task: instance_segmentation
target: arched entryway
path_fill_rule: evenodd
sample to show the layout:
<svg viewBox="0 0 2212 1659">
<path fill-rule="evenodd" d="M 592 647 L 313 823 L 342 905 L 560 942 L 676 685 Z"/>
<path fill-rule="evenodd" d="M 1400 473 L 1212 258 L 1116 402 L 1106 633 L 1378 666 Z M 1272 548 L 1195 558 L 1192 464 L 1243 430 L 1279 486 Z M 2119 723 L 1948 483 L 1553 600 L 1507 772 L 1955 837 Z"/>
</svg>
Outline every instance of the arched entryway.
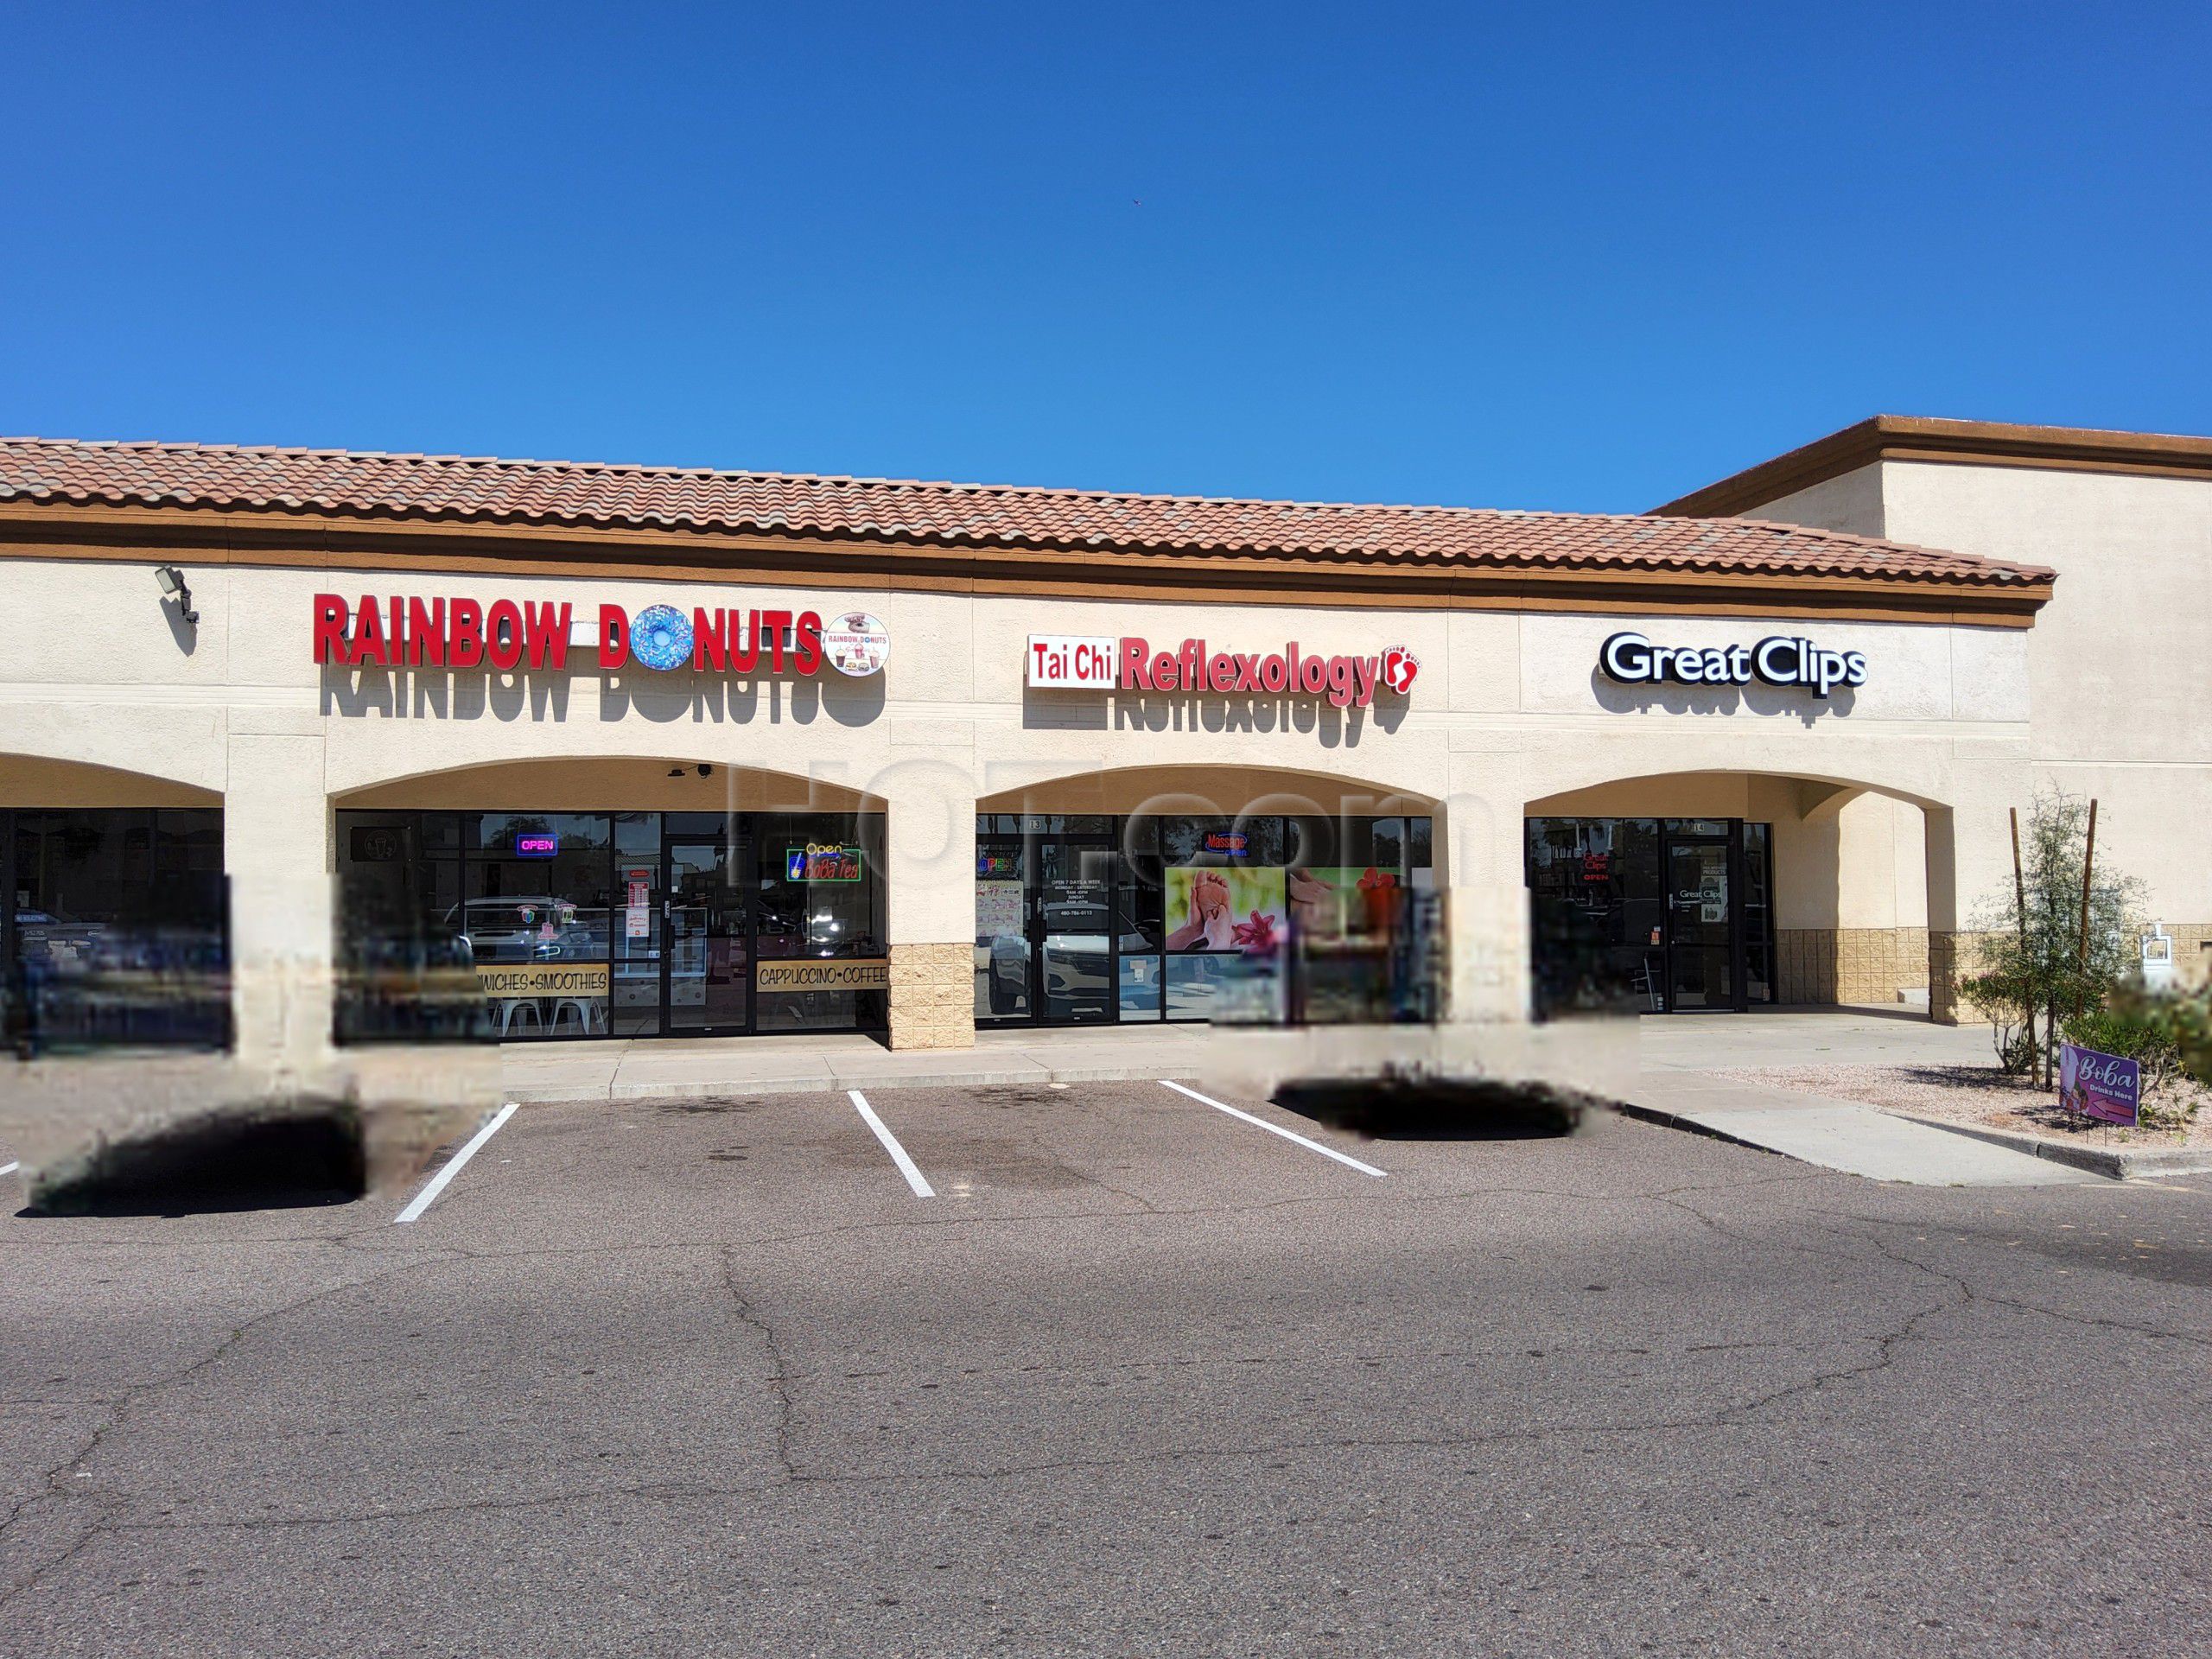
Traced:
<svg viewBox="0 0 2212 1659">
<path fill-rule="evenodd" d="M 1526 870 L 1531 896 L 1531 1000 L 1538 1015 L 1601 1007 L 1648 1014 L 1742 1011 L 1770 1006 L 1855 1006 L 1926 1012 L 1931 1004 L 1930 894 L 1932 852 L 1948 848 L 1948 811 L 1905 792 L 1833 779 L 1750 772 L 1699 772 L 1622 779 L 1555 793 L 1526 804 Z M 1931 820 L 1940 817 L 1943 835 L 1931 840 Z"/>
<path fill-rule="evenodd" d="M 519 761 L 393 779 L 334 800 L 339 971 L 333 1028 L 340 1044 L 409 1040 L 483 1029 L 501 1041 L 747 1035 L 771 1032 L 880 1031 L 886 1027 L 888 972 L 886 823 L 882 801 L 827 781 L 710 762 L 626 757 Z"/>
<path fill-rule="evenodd" d="M 221 796 L 199 783 L 114 766 L 10 753 L 0 760 L 0 1030 L 17 1053 L 113 1047 L 225 1047 L 231 1039 L 229 925 Z"/>
<path fill-rule="evenodd" d="M 1418 947 L 1437 924 L 1433 800 L 1366 779 L 1264 768 L 1168 766 L 1100 771 L 1039 780 L 977 801 L 974 1016 L 979 1027 L 1212 1021 L 1268 1024 L 1344 1023 L 1433 1017 L 1442 989 L 1421 971 L 1433 953 Z"/>
</svg>

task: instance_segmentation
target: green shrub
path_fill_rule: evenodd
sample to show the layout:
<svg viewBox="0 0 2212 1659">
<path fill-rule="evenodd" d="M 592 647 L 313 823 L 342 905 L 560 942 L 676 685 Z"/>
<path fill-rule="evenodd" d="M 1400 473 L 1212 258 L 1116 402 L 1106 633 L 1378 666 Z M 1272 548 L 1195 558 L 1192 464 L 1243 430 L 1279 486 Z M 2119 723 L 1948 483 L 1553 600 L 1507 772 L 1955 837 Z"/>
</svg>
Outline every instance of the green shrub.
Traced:
<svg viewBox="0 0 2212 1659">
<path fill-rule="evenodd" d="M 2161 1000 L 2155 1004 L 2164 1027 L 2175 1047 L 2183 1071 L 2197 1084 L 2212 1089 L 2212 985 L 2193 992 Z"/>
<path fill-rule="evenodd" d="M 2067 1021 L 2094 1015 L 2135 971 L 2139 882 L 2100 862 L 2088 885 L 2086 927 L 2083 909 L 2085 871 L 2088 863 L 2088 802 L 2062 791 L 2038 793 L 2022 826 L 2022 874 L 1993 893 L 1981 916 L 1981 972 L 1961 979 L 1962 992 L 1995 1022 L 1999 1058 L 2006 1070 L 2028 1074 L 2049 1087 L 2056 1044 Z"/>
</svg>

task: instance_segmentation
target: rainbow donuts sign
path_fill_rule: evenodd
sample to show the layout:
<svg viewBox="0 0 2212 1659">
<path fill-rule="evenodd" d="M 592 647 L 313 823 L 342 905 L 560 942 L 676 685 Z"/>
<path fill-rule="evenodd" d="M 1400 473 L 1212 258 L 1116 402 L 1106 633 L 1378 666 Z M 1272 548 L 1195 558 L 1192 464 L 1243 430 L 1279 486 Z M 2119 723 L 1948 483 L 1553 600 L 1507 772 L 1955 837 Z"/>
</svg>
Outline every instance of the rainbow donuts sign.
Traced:
<svg viewBox="0 0 2212 1659">
<path fill-rule="evenodd" d="M 319 594 L 313 602 L 313 657 L 315 663 L 347 667 L 404 667 L 560 671 L 576 666 L 614 673 L 633 665 L 660 672 L 684 671 L 749 677 L 767 674 L 812 677 L 827 668 L 858 678 L 881 671 L 889 657 L 889 632 L 874 616 L 857 611 L 841 613 L 826 622 L 817 611 L 648 605 L 633 612 L 610 603 L 596 607 L 596 622 L 580 622 L 571 604 L 502 599 L 486 605 L 469 597 L 415 598 L 365 596 L 351 604 L 340 594 Z"/>
</svg>

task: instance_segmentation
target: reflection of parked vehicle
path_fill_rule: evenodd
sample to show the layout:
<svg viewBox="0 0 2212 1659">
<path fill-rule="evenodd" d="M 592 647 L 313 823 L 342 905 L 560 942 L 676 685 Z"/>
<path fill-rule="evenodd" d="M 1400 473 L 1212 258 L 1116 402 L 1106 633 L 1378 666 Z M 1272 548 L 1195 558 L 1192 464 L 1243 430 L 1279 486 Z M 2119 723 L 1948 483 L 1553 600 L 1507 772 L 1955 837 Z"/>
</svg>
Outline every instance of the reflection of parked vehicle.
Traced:
<svg viewBox="0 0 2212 1659">
<path fill-rule="evenodd" d="M 474 899 L 448 910 L 444 924 L 470 941 L 477 962 L 497 964 L 543 960 L 606 960 L 605 912 L 598 912 L 597 926 L 587 923 L 573 902 L 543 895 Z"/>
<path fill-rule="evenodd" d="M 1105 1007 L 1115 994 L 1109 976 L 1111 941 L 1106 907 L 1099 903 L 1070 901 L 1044 905 L 1045 935 L 1040 953 L 1046 998 L 1057 1002 L 1075 1002 L 1091 1013 Z M 989 968 L 988 997 L 993 1013 L 1013 1013 L 1027 993 L 1028 946 L 1024 939 L 1001 935 L 988 941 Z M 1120 937 L 1119 948 L 1125 952 L 1145 952 L 1156 948 L 1140 933 L 1129 931 Z"/>
<path fill-rule="evenodd" d="M 69 921 L 48 911 L 20 907 L 15 914 L 23 959 L 51 963 L 59 970 L 80 970 L 92 965 L 104 930 L 100 925 Z"/>
<path fill-rule="evenodd" d="M 357 940 L 340 973 L 339 996 L 341 1033 L 348 1039 L 451 1040 L 487 1035 L 486 1007 L 469 940 L 463 935 L 428 937 L 371 938 Z"/>
<path fill-rule="evenodd" d="M 16 915 L 27 1028 L 23 1039 L 34 1048 L 126 1042 L 220 1046 L 226 1039 L 229 1018 L 225 942 L 220 932 L 124 918 L 99 923 L 75 921 L 52 911 L 19 905 Z"/>
<path fill-rule="evenodd" d="M 989 1007 L 994 1014 L 1015 1013 L 1027 993 L 1028 945 L 1025 938 L 1000 935 L 979 943 L 979 954 L 984 956 L 989 977 L 988 982 Z"/>
</svg>

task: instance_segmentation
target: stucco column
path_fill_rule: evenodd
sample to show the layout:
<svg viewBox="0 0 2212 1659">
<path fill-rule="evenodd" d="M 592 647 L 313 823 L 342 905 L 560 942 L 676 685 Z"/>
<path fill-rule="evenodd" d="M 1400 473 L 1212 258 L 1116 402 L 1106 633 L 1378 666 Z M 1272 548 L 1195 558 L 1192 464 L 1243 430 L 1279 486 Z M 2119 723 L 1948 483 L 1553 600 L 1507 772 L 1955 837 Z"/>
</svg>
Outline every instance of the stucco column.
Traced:
<svg viewBox="0 0 2212 1659">
<path fill-rule="evenodd" d="M 871 785 L 886 800 L 889 913 L 889 1041 L 894 1050 L 965 1048 L 974 1044 L 975 817 L 977 782 L 962 767 L 933 758 L 895 761 Z"/>
<path fill-rule="evenodd" d="M 1531 982 L 1528 899 L 1525 881 L 1522 797 L 1494 785 L 1479 791 L 1457 790 L 1436 810 L 1433 844 L 1445 893 L 1449 982 L 1446 1018 L 1452 1025 L 1523 1023 L 1529 1018 Z"/>
<path fill-rule="evenodd" d="M 1963 931 L 1955 810 L 1948 807 L 1930 807 L 1925 812 L 1925 841 L 1928 898 L 1929 1011 L 1931 1020 L 1954 1026 L 1961 1023 L 1958 979 L 1971 970 L 1972 938 Z"/>
<path fill-rule="evenodd" d="M 1996 767 L 1962 777 L 1957 803 L 1949 807 L 1929 806 L 1925 811 L 1930 1018 L 1951 1025 L 1985 1021 L 1988 1015 L 1962 999 L 1957 982 L 1976 971 L 1979 940 L 2012 880 L 2008 808 L 2018 804 L 2024 810 L 2032 794 L 2024 767 Z"/>
<path fill-rule="evenodd" d="M 225 813 L 225 858 L 230 892 L 233 1004 L 238 1058 L 242 1067 L 269 1072 L 278 1084 L 296 1083 L 314 1074 L 331 1056 L 334 998 L 333 814 L 324 789 L 322 740 L 317 735 L 232 734 L 228 743 Z"/>
</svg>

